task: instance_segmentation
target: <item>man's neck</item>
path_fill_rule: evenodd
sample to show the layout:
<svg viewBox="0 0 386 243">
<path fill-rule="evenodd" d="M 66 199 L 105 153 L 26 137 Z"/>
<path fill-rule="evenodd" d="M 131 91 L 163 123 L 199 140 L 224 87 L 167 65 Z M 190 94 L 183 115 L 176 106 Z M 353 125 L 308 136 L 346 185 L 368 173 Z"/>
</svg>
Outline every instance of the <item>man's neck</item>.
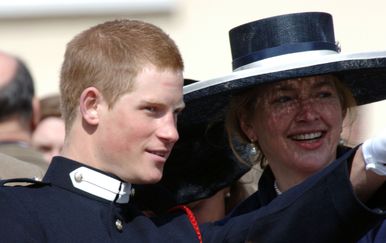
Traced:
<svg viewBox="0 0 386 243">
<path fill-rule="evenodd" d="M 31 141 L 31 133 L 27 129 L 22 127 L 18 122 L 12 121 L 6 121 L 0 123 L 0 141 L 5 141 L 10 142 L 15 141 L 20 141 L 28 143 L 32 142 Z"/>
</svg>

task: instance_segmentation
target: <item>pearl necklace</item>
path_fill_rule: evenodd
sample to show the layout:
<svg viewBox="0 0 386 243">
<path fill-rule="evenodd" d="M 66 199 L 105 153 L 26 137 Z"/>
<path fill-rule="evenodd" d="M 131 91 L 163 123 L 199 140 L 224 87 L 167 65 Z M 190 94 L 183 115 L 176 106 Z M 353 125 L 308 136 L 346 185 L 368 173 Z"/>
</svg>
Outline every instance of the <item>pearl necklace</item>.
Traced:
<svg viewBox="0 0 386 243">
<path fill-rule="evenodd" d="M 274 189 L 277 195 L 281 195 L 282 193 L 278 187 L 276 180 L 275 181 L 273 187 L 274 185 Z"/>
</svg>

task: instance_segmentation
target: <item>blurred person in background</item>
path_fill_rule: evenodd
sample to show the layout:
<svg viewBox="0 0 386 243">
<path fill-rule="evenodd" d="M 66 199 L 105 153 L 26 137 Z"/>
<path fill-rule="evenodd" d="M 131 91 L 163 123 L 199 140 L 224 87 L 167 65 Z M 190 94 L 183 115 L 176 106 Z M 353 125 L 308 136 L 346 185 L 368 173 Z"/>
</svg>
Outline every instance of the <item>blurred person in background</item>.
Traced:
<svg viewBox="0 0 386 243">
<path fill-rule="evenodd" d="M 35 96 L 34 83 L 33 79 L 27 67 L 21 59 L 0 51 L 0 152 L 35 165 L 46 171 L 48 166 L 41 153 L 33 148 L 31 142 L 32 138 L 32 134 L 39 120 L 39 102 Z"/>
<path fill-rule="evenodd" d="M 36 165 L 23 161 L 17 159 L 13 157 L 9 156 L 5 154 L 0 154 L 0 180 L 15 178 L 28 178 L 34 180 L 39 181 L 43 178 L 45 171 Z"/>
<path fill-rule="evenodd" d="M 61 116 L 60 107 L 60 94 L 53 94 L 40 99 L 40 120 L 36 128 L 33 133 L 32 138 L 32 143 L 34 147 L 42 153 L 47 163 L 51 162 L 52 157 L 59 154 L 63 146 L 65 134 L 65 127 L 64 122 Z"/>
</svg>

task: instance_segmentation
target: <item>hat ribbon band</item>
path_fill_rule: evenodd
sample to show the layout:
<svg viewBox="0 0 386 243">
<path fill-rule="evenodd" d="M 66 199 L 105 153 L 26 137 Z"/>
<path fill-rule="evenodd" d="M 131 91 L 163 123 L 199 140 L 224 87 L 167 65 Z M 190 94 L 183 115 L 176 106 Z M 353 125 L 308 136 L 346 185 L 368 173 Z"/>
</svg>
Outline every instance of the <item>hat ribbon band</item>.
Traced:
<svg viewBox="0 0 386 243">
<path fill-rule="evenodd" d="M 240 67 L 254 62 L 273 57 L 282 55 L 287 54 L 299 52 L 319 50 L 330 50 L 334 51 L 339 52 L 339 47 L 333 43 L 327 42 L 303 42 L 301 43 L 295 43 L 277 46 L 277 47 L 268 48 L 258 51 L 252 53 L 235 59 L 232 63 L 234 70 Z"/>
</svg>

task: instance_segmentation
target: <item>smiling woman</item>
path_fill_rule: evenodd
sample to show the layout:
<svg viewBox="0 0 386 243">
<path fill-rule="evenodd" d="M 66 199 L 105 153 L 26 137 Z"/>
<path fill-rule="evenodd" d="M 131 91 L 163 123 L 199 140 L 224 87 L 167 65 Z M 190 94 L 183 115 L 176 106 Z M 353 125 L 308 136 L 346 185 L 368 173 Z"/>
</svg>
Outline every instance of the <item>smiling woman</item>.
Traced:
<svg viewBox="0 0 386 243">
<path fill-rule="evenodd" d="M 230 145 L 234 153 L 239 160 L 248 164 L 261 163 L 265 168 L 258 184 L 258 191 L 231 213 L 233 217 L 267 205 L 279 202 L 290 205 L 296 201 L 291 193 L 298 192 L 312 184 L 317 178 L 339 165 L 345 172 L 339 175 L 344 181 L 350 170 L 356 172 L 357 166 L 364 167 L 362 149 L 344 147 L 340 142 L 344 118 L 357 103 L 364 104 L 386 99 L 386 52 L 374 52 L 350 54 L 342 54 L 335 41 L 331 14 L 316 12 L 306 12 L 277 16 L 259 20 L 235 27 L 229 32 L 234 70 L 232 74 L 211 80 L 203 81 L 184 87 L 186 107 L 181 120 L 187 125 L 191 124 L 210 123 L 218 119 L 224 119 Z M 303 217 L 296 217 L 295 227 L 303 228 L 302 238 L 291 242 L 353 242 L 361 237 L 362 232 L 350 230 L 355 233 L 335 232 L 333 238 L 325 238 L 326 234 L 315 234 L 315 227 L 320 233 L 327 227 L 346 228 L 339 223 L 332 227 L 335 221 L 327 216 L 328 210 L 326 206 L 340 202 L 335 195 L 329 204 L 331 192 L 343 193 L 334 187 L 330 189 L 327 179 L 324 183 L 325 193 L 312 196 L 320 199 L 320 203 L 303 208 Z M 271 242 L 266 236 L 269 226 L 259 232 L 255 232 L 250 238 L 253 242 Z M 374 179 L 380 185 L 384 180 L 368 170 L 364 178 L 369 181 Z M 264 223 L 273 224 L 270 220 L 255 223 L 255 228 L 263 227 Z M 362 218 L 349 223 L 356 226 L 367 221 Z M 368 195 L 357 193 L 358 197 L 365 203 Z M 311 227 L 311 223 L 316 214 L 319 222 Z M 285 225 L 289 225 L 290 218 L 284 218 Z M 376 202 L 385 205 L 383 200 Z"/>
<path fill-rule="evenodd" d="M 261 154 L 262 161 L 267 161 L 278 179 L 277 184 L 283 191 L 302 181 L 334 160 L 342 128 L 343 119 L 346 112 L 342 105 L 345 101 L 341 102 L 340 98 L 344 95 L 339 93 L 335 85 L 337 79 L 330 75 L 325 75 L 286 80 L 256 88 L 246 95 L 242 94 L 234 97 L 229 114 L 233 126 L 238 123 L 243 133 L 244 142 L 251 143 L 258 147 Z M 231 134 L 236 129 L 229 124 L 228 129 Z M 242 106 L 245 101 L 251 105 Z"/>
</svg>

